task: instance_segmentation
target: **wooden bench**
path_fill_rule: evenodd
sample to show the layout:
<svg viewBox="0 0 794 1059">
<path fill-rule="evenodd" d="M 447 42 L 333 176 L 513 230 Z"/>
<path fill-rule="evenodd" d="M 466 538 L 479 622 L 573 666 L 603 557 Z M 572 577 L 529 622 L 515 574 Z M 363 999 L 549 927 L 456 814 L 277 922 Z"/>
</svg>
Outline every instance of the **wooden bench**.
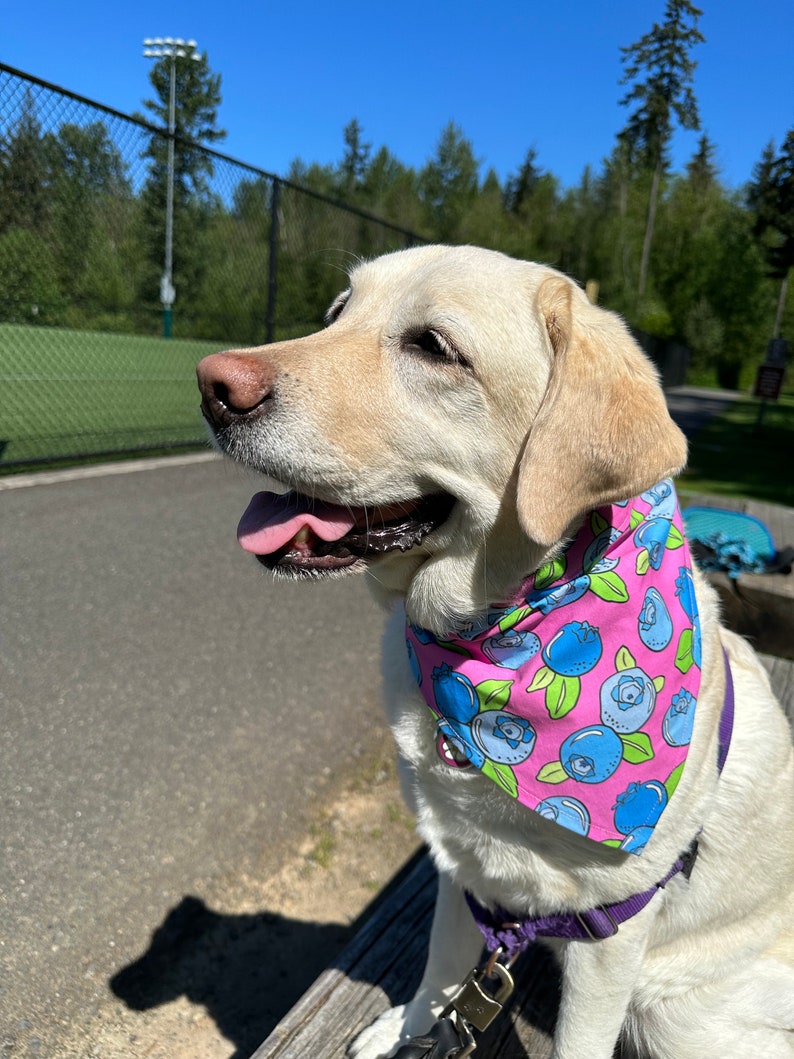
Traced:
<svg viewBox="0 0 794 1059">
<path fill-rule="evenodd" d="M 250 1059 L 344 1059 L 349 1041 L 388 1007 L 409 1000 L 416 988 L 423 972 L 436 889 L 435 872 L 426 854 L 418 853 L 376 901 L 361 930 L 271 1033 Z M 478 1042 L 477 1059 L 547 1059 L 550 1053 L 559 992 L 559 977 L 553 958 L 540 945 L 528 949 L 516 966 L 516 989 L 511 1002 Z M 762 655 L 774 687 L 794 726 L 794 661 Z"/>
</svg>

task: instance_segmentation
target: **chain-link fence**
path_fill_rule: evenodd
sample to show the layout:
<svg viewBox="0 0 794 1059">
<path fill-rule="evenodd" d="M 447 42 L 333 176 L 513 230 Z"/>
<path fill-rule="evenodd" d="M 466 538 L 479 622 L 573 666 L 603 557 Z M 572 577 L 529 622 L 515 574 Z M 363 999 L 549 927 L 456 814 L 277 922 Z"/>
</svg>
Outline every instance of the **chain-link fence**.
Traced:
<svg viewBox="0 0 794 1059">
<path fill-rule="evenodd" d="M 415 234 L 188 141 L 174 137 L 172 237 L 174 301 L 172 312 L 161 303 L 167 204 L 166 132 L 139 118 L 125 115 L 0 64 L 0 386 L 0 472 L 48 461 L 200 444 L 204 436 L 195 387 L 194 364 L 205 352 L 305 334 L 318 327 L 351 257 L 375 255 L 422 241 Z"/>
</svg>

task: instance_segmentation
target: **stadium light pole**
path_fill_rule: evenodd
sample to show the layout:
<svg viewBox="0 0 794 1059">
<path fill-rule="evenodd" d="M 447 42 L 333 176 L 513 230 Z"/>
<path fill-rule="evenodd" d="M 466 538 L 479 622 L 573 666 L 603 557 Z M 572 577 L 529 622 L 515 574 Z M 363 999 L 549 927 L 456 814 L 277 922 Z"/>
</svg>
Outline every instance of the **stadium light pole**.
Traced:
<svg viewBox="0 0 794 1059">
<path fill-rule="evenodd" d="M 143 39 L 144 57 L 155 59 L 170 58 L 167 185 L 166 209 L 165 254 L 164 272 L 160 283 L 160 297 L 163 308 L 163 336 L 168 339 L 171 335 L 172 308 L 175 297 L 175 290 L 173 284 L 173 208 L 174 186 L 174 154 L 176 87 L 176 59 L 185 58 L 200 62 L 201 56 L 196 50 L 197 42 L 193 40 L 184 40 L 180 38 L 159 37 Z"/>
</svg>

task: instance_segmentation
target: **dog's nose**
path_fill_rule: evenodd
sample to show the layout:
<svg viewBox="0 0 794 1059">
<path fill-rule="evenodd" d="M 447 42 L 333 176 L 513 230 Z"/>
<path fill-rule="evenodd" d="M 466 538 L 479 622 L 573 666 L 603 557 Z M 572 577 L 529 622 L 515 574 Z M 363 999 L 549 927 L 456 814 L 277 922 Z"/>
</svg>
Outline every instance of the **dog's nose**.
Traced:
<svg viewBox="0 0 794 1059">
<path fill-rule="evenodd" d="M 217 353 L 204 358 L 197 366 L 198 385 L 202 395 L 202 412 L 210 424 L 216 427 L 225 427 L 241 419 L 264 415 L 270 410 L 274 373 L 271 367 L 255 356 L 237 353 Z"/>
</svg>

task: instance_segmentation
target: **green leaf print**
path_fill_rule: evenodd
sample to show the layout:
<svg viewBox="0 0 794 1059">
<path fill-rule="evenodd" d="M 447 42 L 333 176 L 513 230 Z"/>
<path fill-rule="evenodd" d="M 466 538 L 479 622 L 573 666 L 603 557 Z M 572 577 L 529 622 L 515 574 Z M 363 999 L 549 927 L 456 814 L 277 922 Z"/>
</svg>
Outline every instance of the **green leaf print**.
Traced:
<svg viewBox="0 0 794 1059">
<path fill-rule="evenodd" d="M 545 689 L 550 685 L 556 675 L 555 672 L 546 666 L 541 666 L 535 674 L 530 685 L 527 688 L 527 692 L 533 692 Z"/>
<path fill-rule="evenodd" d="M 545 695 L 545 703 L 550 716 L 554 720 L 560 719 L 567 715 L 577 704 L 581 688 L 581 680 L 577 677 L 566 677 L 555 673 L 553 680 L 546 688 Z"/>
<path fill-rule="evenodd" d="M 666 545 L 667 549 L 674 550 L 679 548 L 684 544 L 684 539 L 680 531 L 673 525 L 671 525 L 668 535 Z"/>
<path fill-rule="evenodd" d="M 615 659 L 615 667 L 617 672 L 622 672 L 636 667 L 636 662 L 634 657 L 625 645 L 618 650 Z"/>
<path fill-rule="evenodd" d="M 621 577 L 613 571 L 601 573 L 590 574 L 590 589 L 601 599 L 608 602 L 615 602 L 619 603 L 628 602 L 629 594 L 625 584 Z"/>
<path fill-rule="evenodd" d="M 623 755 L 624 760 L 633 764 L 639 764 L 651 760 L 655 757 L 649 736 L 645 733 L 637 732 L 626 735 L 623 734 L 619 736 L 624 748 Z"/>
<path fill-rule="evenodd" d="M 507 632 L 526 617 L 532 613 L 532 608 L 528 607 L 517 607 L 502 618 L 498 624 L 499 630 L 503 633 Z"/>
<path fill-rule="evenodd" d="M 445 650 L 464 656 L 466 658 L 471 658 L 472 656 L 470 651 L 453 641 L 443 640 L 439 638 L 438 643 L 443 646 Z"/>
<path fill-rule="evenodd" d="M 675 666 L 683 674 L 687 673 L 694 663 L 693 650 L 693 634 L 692 629 L 688 628 L 683 630 L 678 644 L 675 661 Z"/>
<path fill-rule="evenodd" d="M 495 710 L 502 710 L 507 704 L 510 697 L 510 690 L 514 682 L 510 680 L 489 679 L 476 685 L 475 689 L 479 702 L 480 711 Z"/>
<path fill-rule="evenodd" d="M 684 768 L 685 762 L 683 762 L 676 767 L 667 779 L 664 784 L 666 790 L 669 798 L 671 798 L 679 783 Z"/>
<path fill-rule="evenodd" d="M 638 552 L 635 567 L 638 576 L 644 576 L 647 572 L 650 566 L 650 556 L 647 549 L 643 549 Z"/>
<path fill-rule="evenodd" d="M 590 520 L 590 524 L 594 537 L 598 537 L 603 532 L 609 528 L 609 524 L 598 511 L 593 511 Z"/>
<path fill-rule="evenodd" d="M 630 519 L 630 528 L 633 530 L 637 528 L 644 520 L 645 516 L 640 512 L 632 508 Z"/>
<path fill-rule="evenodd" d="M 565 572 L 567 565 L 567 561 L 565 556 L 561 556 L 549 563 L 545 564 L 539 568 L 535 575 L 534 584 L 534 589 L 543 589 L 549 586 L 562 577 Z"/>
<path fill-rule="evenodd" d="M 483 774 L 487 776 L 495 782 L 513 798 L 518 798 L 518 788 L 516 778 L 512 768 L 506 765 L 486 760 L 481 770 Z"/>
<path fill-rule="evenodd" d="M 569 778 L 560 761 L 554 761 L 548 763 L 541 768 L 536 777 L 539 782 L 554 784 L 559 784 Z"/>
</svg>

